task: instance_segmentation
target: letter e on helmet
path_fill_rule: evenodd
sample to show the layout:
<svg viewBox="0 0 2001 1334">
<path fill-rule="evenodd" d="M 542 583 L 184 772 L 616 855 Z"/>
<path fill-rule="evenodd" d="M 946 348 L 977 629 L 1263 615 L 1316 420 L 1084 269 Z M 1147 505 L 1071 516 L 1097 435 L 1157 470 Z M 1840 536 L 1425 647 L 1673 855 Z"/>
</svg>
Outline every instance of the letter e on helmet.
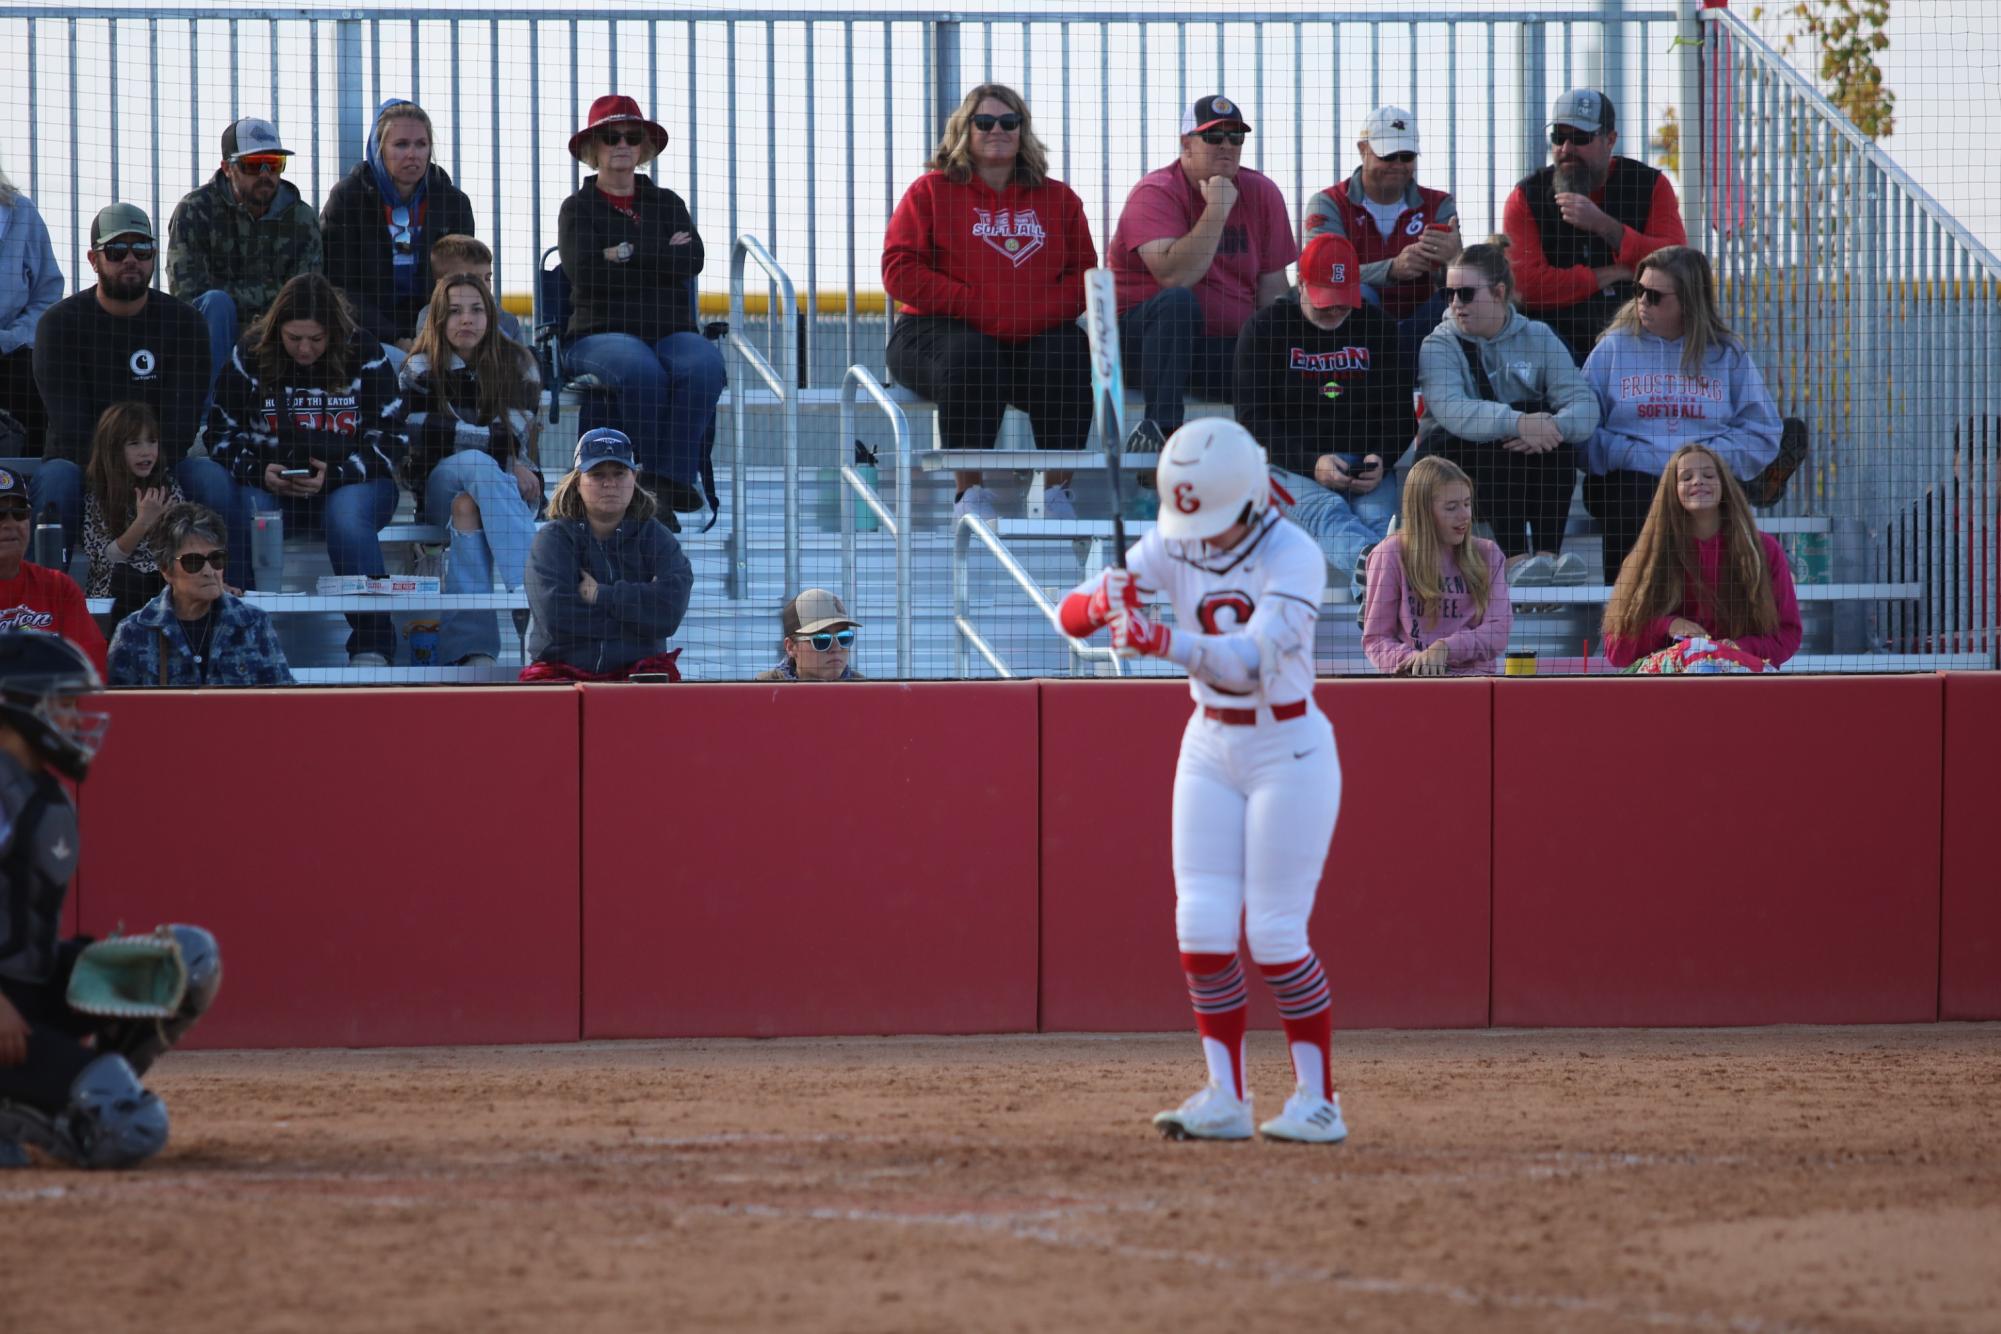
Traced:
<svg viewBox="0 0 2001 1334">
<path fill-rule="evenodd" d="M 1204 418 L 1186 423 L 1165 442 L 1157 472 L 1158 487 L 1162 500 L 1157 527 L 1163 538 L 1174 540 L 1201 539 L 1217 536 L 1243 518 L 1257 518 L 1268 504 L 1270 481 L 1265 452 L 1246 429 L 1228 418 Z"/>
</svg>

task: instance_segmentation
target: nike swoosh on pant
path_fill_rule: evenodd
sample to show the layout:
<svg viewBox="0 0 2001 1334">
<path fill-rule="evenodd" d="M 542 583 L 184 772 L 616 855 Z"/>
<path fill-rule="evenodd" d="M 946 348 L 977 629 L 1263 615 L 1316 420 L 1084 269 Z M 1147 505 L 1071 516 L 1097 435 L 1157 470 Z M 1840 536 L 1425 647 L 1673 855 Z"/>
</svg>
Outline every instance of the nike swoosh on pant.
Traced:
<svg viewBox="0 0 2001 1334">
<path fill-rule="evenodd" d="M 1297 760 L 1305 757 L 1315 752 L 1310 748 L 1307 750 L 1299 752 L 1294 752 L 1292 757 Z"/>
</svg>

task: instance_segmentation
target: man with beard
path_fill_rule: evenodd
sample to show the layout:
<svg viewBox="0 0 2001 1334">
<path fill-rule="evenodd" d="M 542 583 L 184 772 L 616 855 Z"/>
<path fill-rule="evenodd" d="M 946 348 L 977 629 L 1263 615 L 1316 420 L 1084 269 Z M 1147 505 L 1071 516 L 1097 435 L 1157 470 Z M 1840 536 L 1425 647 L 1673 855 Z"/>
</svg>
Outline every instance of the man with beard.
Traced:
<svg viewBox="0 0 2001 1334">
<path fill-rule="evenodd" d="M 1658 248 L 1687 243 L 1677 197 L 1665 174 L 1613 151 L 1618 141 L 1615 108 L 1602 92 L 1578 88 L 1556 99 L 1549 131 L 1553 162 L 1519 182 L 1505 202 L 1504 222 L 1523 310 L 1555 331 L 1580 365 L 1619 307 L 1632 296 L 1635 265 Z"/>
<path fill-rule="evenodd" d="M 222 162 L 210 182 L 183 198 L 171 218 L 167 281 L 173 294 L 196 307 L 208 325 L 211 353 L 211 384 L 228 362 L 240 331 L 264 312 L 287 281 L 299 274 L 323 272 L 323 246 L 318 214 L 282 176 L 292 151 L 283 147 L 276 129 L 269 121 L 245 117 L 231 124 L 221 136 Z"/>
<path fill-rule="evenodd" d="M 208 459 L 185 457 L 200 428 L 211 372 L 208 333 L 201 316 L 185 302 L 151 287 L 157 261 L 157 243 L 148 214 L 133 204 L 116 203 L 103 208 L 93 220 L 88 260 L 99 282 L 49 308 L 37 326 L 33 371 L 50 419 L 45 446 L 31 483 L 35 517 L 53 507 L 61 519 L 66 550 L 74 548 L 83 512 L 83 472 L 98 419 L 105 409 L 122 402 L 141 402 L 151 408 L 160 423 L 162 459 L 173 464 L 184 495 L 227 514 L 233 485 L 221 467 Z"/>
</svg>

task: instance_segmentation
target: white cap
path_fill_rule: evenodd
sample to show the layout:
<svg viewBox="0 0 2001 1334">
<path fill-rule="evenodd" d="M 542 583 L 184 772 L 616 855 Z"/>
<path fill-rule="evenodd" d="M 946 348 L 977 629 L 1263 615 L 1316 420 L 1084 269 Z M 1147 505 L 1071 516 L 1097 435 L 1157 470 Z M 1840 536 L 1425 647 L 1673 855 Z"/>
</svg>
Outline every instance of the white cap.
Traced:
<svg viewBox="0 0 2001 1334">
<path fill-rule="evenodd" d="M 1417 123 L 1414 115 L 1406 109 L 1394 106 L 1383 106 L 1371 112 L 1359 137 L 1370 144 L 1372 151 L 1380 155 L 1404 151 L 1419 152 Z"/>
</svg>

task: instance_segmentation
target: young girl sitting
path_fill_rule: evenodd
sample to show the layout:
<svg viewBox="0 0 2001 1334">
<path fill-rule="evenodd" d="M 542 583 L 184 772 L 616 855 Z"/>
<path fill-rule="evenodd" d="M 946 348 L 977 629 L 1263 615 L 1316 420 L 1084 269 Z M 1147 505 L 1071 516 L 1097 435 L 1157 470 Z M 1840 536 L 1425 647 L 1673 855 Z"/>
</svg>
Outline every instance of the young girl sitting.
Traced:
<svg viewBox="0 0 2001 1334">
<path fill-rule="evenodd" d="M 157 521 L 167 508 L 185 499 L 161 455 L 159 421 L 150 407 L 140 402 L 121 402 L 104 409 L 97 422 L 85 474 L 84 543 L 88 561 L 87 596 L 113 599 L 113 624 L 152 599 L 164 585 L 150 537 Z"/>
<path fill-rule="evenodd" d="M 1681 640 L 1733 641 L 1738 648 L 1776 667 L 1791 658 L 1802 644 L 1802 628 L 1789 565 L 1776 539 L 1756 530 L 1747 496 L 1717 453 L 1704 445 L 1692 444 L 1675 451 L 1664 468 L 1637 542 L 1621 567 L 1603 621 L 1606 660 L 1622 669 Z"/>
<path fill-rule="evenodd" d="M 1368 561 L 1363 631 L 1364 649 L 1372 663 L 1384 673 L 1420 676 L 1491 674 L 1509 639 L 1512 616 L 1502 550 L 1495 542 L 1472 536 L 1475 491 L 1465 470 L 1441 456 L 1420 459 L 1409 471 L 1402 493 L 1399 530 L 1375 547 Z"/>
</svg>

